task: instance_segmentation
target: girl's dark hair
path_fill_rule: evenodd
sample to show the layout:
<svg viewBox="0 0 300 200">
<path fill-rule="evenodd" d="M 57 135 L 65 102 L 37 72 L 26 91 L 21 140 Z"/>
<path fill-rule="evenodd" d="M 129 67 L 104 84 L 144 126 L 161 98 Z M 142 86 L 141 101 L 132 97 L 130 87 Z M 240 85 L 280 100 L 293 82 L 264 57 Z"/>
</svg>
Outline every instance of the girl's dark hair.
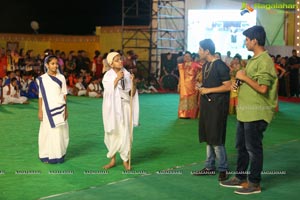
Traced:
<svg viewBox="0 0 300 200">
<path fill-rule="evenodd" d="M 238 58 L 236 59 L 242 60 L 242 56 L 240 54 L 236 54 L 233 58 L 233 59 Z"/>
<path fill-rule="evenodd" d="M 53 55 L 50 55 L 44 58 L 44 63 L 43 61 L 44 65 L 44 72 L 47 72 L 46 64 L 49 64 L 51 60 L 56 59 L 58 59 L 57 56 Z M 60 71 L 60 68 L 59 69 Z"/>
<path fill-rule="evenodd" d="M 44 61 L 44 65 L 48 64 L 51 60 L 56 59 L 58 59 L 57 56 L 53 55 L 48 55 L 50 56 L 45 57 Z"/>
<path fill-rule="evenodd" d="M 189 54 L 192 58 L 192 53 L 189 51 L 185 51 L 184 55 Z"/>
<path fill-rule="evenodd" d="M 18 78 L 14 77 L 10 80 L 11 82 L 11 83 L 15 81 L 17 81 L 17 79 Z"/>
</svg>

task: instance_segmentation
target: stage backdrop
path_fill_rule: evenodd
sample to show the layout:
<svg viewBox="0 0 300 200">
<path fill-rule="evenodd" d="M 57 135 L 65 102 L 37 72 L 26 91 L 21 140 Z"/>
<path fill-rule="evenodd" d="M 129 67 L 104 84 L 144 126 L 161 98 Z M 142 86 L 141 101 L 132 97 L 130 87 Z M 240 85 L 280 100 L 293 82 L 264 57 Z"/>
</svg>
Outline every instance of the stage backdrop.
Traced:
<svg viewBox="0 0 300 200">
<path fill-rule="evenodd" d="M 268 9 L 262 7 L 267 4 L 275 6 L 286 4 L 295 5 L 295 1 L 291 0 L 283 1 L 276 0 L 270 1 L 253 1 L 231 0 L 196 0 L 198 1 L 190 0 L 186 0 L 186 16 L 188 16 L 188 10 L 214 10 L 218 11 L 223 10 L 235 10 L 240 11 L 246 3 L 252 7 L 256 13 L 256 24 L 264 26 L 267 34 L 266 46 L 280 46 L 284 49 L 287 46 L 295 46 L 294 41 L 295 28 L 294 24 L 295 20 L 295 9 L 285 9 L 287 10 L 270 8 Z M 189 17 L 186 17 L 186 23 L 187 37 L 188 37 L 190 29 L 196 29 L 189 21 Z M 194 41 L 196 37 L 187 38 L 187 43 L 190 44 L 198 43 L 200 41 Z M 200 26 L 202 23 L 202 26 L 205 21 L 201 23 L 202 18 L 198 19 Z M 224 17 L 222 24 L 228 24 Z M 251 12 L 244 14 L 244 16 L 251 15 Z M 215 17 L 211 16 L 211 20 L 215 20 Z M 193 51 L 189 49 L 189 44 L 186 50 Z M 290 48 L 287 48 L 286 52 L 288 52 Z M 244 27 L 236 27 L 241 29 Z M 209 35 L 204 36 L 209 38 Z M 199 26 L 198 29 L 203 28 Z"/>
</svg>

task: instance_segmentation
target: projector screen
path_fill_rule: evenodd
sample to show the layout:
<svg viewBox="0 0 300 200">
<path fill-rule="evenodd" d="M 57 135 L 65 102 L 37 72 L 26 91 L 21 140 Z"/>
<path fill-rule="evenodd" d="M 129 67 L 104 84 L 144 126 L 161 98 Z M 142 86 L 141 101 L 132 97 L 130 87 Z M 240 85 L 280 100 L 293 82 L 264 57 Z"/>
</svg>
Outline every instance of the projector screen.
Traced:
<svg viewBox="0 0 300 200">
<path fill-rule="evenodd" d="M 226 51 L 231 51 L 231 58 L 237 53 L 241 55 L 243 59 L 247 59 L 248 54 L 252 56 L 254 54 L 246 49 L 245 44 L 245 37 L 242 33 L 244 30 L 252 26 L 256 25 L 256 11 L 255 11 L 241 15 L 241 10 L 188 10 L 188 30 L 187 35 L 188 39 L 187 44 L 187 50 L 193 52 L 198 52 L 199 46 L 199 41 L 208 38 L 212 39 L 214 41 L 216 48 L 216 52 L 220 52 L 222 56 L 226 55 Z"/>
</svg>

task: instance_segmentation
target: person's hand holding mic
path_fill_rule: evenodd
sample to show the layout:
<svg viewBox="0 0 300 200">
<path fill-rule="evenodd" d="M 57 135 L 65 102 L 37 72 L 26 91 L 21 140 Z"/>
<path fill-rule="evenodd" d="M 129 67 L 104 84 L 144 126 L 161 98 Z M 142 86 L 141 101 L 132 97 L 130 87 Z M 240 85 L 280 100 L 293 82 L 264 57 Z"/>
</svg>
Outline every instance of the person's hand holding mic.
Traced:
<svg viewBox="0 0 300 200">
<path fill-rule="evenodd" d="M 211 99 L 208 94 L 210 93 L 209 90 L 209 88 L 199 87 L 199 90 L 200 94 L 206 97 L 207 101 L 211 102 Z"/>
<path fill-rule="evenodd" d="M 232 85 L 232 89 L 234 92 L 238 92 L 237 91 L 239 87 L 243 82 L 244 78 L 246 75 L 245 71 L 243 70 L 239 70 L 236 74 L 236 79 L 234 83 Z"/>
<path fill-rule="evenodd" d="M 239 79 L 236 79 L 234 83 L 232 83 L 232 88 L 233 92 L 237 92 L 237 91 L 239 87 L 242 83 L 243 82 Z"/>
</svg>

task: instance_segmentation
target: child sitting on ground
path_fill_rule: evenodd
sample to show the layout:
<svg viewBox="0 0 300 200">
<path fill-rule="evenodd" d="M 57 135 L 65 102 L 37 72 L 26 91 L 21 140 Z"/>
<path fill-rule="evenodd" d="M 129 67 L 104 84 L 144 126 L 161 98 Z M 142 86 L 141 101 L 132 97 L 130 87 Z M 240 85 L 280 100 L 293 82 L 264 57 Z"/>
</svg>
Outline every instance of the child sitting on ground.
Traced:
<svg viewBox="0 0 300 200">
<path fill-rule="evenodd" d="M 15 77 L 10 80 L 10 83 L 3 87 L 3 100 L 2 104 L 28 104 L 27 97 L 23 96 L 20 95 L 20 91 L 17 82 L 17 77 L 16 79 Z"/>
<path fill-rule="evenodd" d="M 94 97 L 98 98 L 102 97 L 102 89 L 100 85 L 100 79 L 96 77 L 93 77 L 90 84 L 89 84 L 87 89 L 87 93 L 89 97 Z"/>
<path fill-rule="evenodd" d="M 158 92 L 156 88 L 152 85 L 148 85 L 143 77 L 139 76 L 141 77 L 137 77 L 136 80 L 137 88 L 139 93 L 154 93 L 152 92 L 156 93 Z"/>
<path fill-rule="evenodd" d="M 85 87 L 82 82 L 83 82 L 83 78 L 82 76 L 78 76 L 77 79 L 77 83 L 76 83 L 74 88 L 73 91 L 73 95 L 78 96 L 85 96 L 87 95 L 87 91 Z"/>
</svg>

